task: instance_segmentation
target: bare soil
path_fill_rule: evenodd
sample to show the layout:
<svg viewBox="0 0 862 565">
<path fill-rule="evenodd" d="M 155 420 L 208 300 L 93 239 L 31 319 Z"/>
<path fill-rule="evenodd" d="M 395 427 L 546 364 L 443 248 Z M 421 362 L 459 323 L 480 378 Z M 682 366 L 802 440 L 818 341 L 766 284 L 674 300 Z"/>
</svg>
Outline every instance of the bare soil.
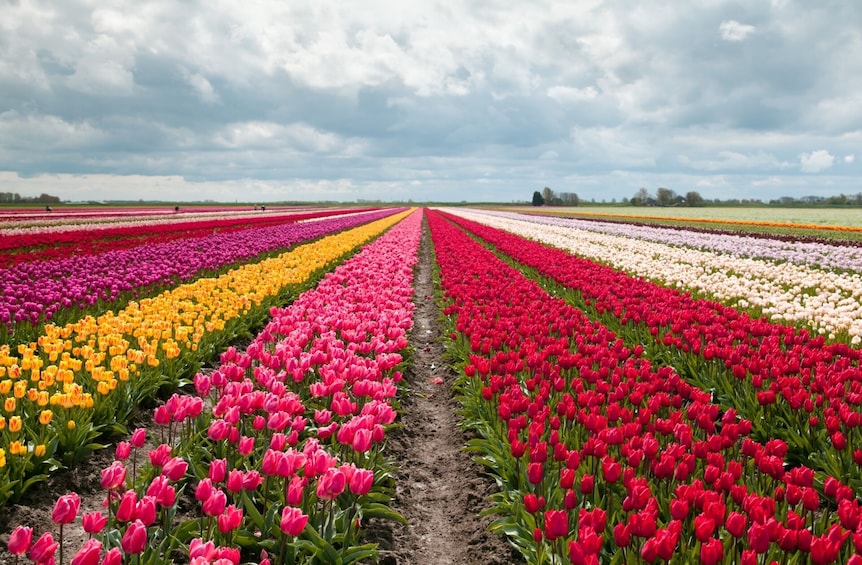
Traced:
<svg viewBox="0 0 862 565">
<path fill-rule="evenodd" d="M 410 525 L 371 525 L 371 536 L 382 548 L 380 563 L 384 565 L 505 565 L 525 562 L 504 538 L 487 531 L 492 518 L 481 514 L 490 506 L 489 495 L 495 491 L 497 485 L 462 448 L 470 437 L 459 426 L 459 406 L 453 395 L 451 387 L 456 375 L 446 363 L 443 355 L 441 314 L 434 301 L 433 253 L 427 228 L 420 247 L 420 258 L 414 281 L 414 325 L 410 339 L 414 350 L 411 368 L 404 374 L 407 385 L 402 401 L 401 428 L 393 431 L 387 441 L 387 454 L 396 461 L 396 496 L 392 507 L 406 518 Z"/>
<path fill-rule="evenodd" d="M 413 350 L 412 363 L 405 373 L 406 386 L 401 395 L 402 411 L 400 427 L 390 432 L 386 454 L 395 465 L 396 492 L 392 507 L 408 520 L 409 525 L 372 521 L 366 524 L 366 538 L 379 544 L 381 565 L 504 565 L 524 563 L 523 559 L 504 538 L 487 531 L 492 518 L 481 514 L 490 506 L 489 495 L 496 490 L 495 482 L 462 449 L 470 436 L 459 427 L 458 403 L 453 397 L 451 386 L 456 376 L 443 357 L 441 314 L 434 301 L 433 254 L 427 227 L 420 248 L 420 261 L 416 269 L 414 326 L 410 338 Z M 100 472 L 113 461 L 114 446 L 109 446 L 74 469 L 56 474 L 27 493 L 19 504 L 8 504 L 0 513 L 0 565 L 15 562 L 6 549 L 10 532 L 19 524 L 34 528 L 34 540 L 45 531 L 52 531 L 56 541 L 59 532 L 51 521 L 51 512 L 58 496 L 75 491 L 82 497 L 81 514 L 101 509 L 104 493 L 100 486 Z M 78 520 L 64 529 L 64 559 L 65 565 L 87 538 Z M 142 417 L 136 425 L 153 426 L 151 418 Z"/>
</svg>

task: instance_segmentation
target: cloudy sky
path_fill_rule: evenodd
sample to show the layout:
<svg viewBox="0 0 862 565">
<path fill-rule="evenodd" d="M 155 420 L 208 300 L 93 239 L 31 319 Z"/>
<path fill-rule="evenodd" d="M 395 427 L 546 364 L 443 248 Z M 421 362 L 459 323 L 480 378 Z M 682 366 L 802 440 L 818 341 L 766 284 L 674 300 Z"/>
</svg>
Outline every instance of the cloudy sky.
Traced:
<svg viewBox="0 0 862 565">
<path fill-rule="evenodd" d="M 45 192 L 67 199 L 144 199 L 244 201 L 384 199 L 388 200 L 501 201 L 527 200 L 544 186 L 599 201 L 630 197 L 641 187 L 700 192 L 706 198 L 761 198 L 862 193 L 862 2 L 843 0 L 649 0 L 629 1 L 399 0 L 241 0 L 0 0 L 0 191 L 32 196 Z"/>
</svg>

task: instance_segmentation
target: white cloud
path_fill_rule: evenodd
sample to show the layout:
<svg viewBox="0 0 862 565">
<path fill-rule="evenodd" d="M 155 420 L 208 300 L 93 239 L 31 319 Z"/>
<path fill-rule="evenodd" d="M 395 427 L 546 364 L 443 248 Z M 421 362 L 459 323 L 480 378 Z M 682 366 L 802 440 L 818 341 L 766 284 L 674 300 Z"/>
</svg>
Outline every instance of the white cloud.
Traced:
<svg viewBox="0 0 862 565">
<path fill-rule="evenodd" d="M 186 69 L 181 70 L 183 78 L 196 93 L 200 100 L 206 104 L 215 105 L 221 103 L 220 97 L 207 78 L 200 74 L 191 72 Z"/>
<path fill-rule="evenodd" d="M 803 153 L 799 155 L 802 171 L 808 173 L 817 173 L 821 171 L 832 167 L 835 157 L 826 150 L 817 150 L 810 153 Z"/>
<path fill-rule="evenodd" d="M 756 31 L 756 26 L 741 23 L 735 20 L 724 20 L 719 27 L 719 32 L 723 40 L 736 42 L 745 40 L 750 35 Z"/>
<path fill-rule="evenodd" d="M 548 97 L 562 104 L 569 104 L 587 101 L 595 99 L 599 94 L 597 90 L 592 86 L 580 88 L 558 85 L 548 88 L 547 93 Z"/>
<path fill-rule="evenodd" d="M 855 160 L 855 155 L 853 154 L 849 154 L 844 156 L 844 162 L 849 164 L 854 162 Z"/>
</svg>

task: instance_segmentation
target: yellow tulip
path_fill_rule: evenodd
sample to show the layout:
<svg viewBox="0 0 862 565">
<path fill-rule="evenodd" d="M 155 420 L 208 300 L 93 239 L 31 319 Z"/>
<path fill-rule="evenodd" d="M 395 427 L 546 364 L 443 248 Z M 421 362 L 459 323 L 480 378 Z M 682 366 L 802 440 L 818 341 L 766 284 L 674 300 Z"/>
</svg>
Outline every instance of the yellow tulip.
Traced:
<svg viewBox="0 0 862 565">
<path fill-rule="evenodd" d="M 44 410 L 40 412 L 39 421 L 41 425 L 47 426 L 51 421 L 54 413 L 50 410 Z"/>
<path fill-rule="evenodd" d="M 22 421 L 21 417 L 16 415 L 17 416 L 12 416 L 9 420 L 8 425 L 10 433 L 16 433 L 22 430 Z"/>
<path fill-rule="evenodd" d="M 69 420 L 67 423 L 67 428 L 70 430 L 74 430 L 76 426 L 76 424 L 74 420 Z"/>
<path fill-rule="evenodd" d="M 15 411 L 17 404 L 15 397 L 7 397 L 4 404 L 4 408 L 7 413 L 10 413 Z"/>
<path fill-rule="evenodd" d="M 39 444 L 35 446 L 34 451 L 35 456 L 40 458 L 44 456 L 46 452 L 46 446 L 43 444 Z"/>
</svg>

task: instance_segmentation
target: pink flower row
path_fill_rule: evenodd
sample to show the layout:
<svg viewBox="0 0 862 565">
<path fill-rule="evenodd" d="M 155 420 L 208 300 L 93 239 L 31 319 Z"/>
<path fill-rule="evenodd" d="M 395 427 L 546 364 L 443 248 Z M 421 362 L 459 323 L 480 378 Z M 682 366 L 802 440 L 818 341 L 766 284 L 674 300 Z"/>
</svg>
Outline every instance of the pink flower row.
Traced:
<svg viewBox="0 0 862 565">
<path fill-rule="evenodd" d="M 289 307 L 271 310 L 272 320 L 243 353 L 228 349 L 215 372 L 195 376 L 196 397 L 175 395 L 155 411 L 155 421 L 164 427 L 163 442 L 149 451 L 148 463 L 137 470 L 135 451 L 145 445 L 141 431 L 117 446 L 117 460 L 101 474 L 108 512 L 82 516 L 83 528 L 95 535 L 73 558 L 74 565 L 111 564 L 124 555 L 156 555 L 177 550 L 193 563 L 236 563 L 252 554 L 261 554 L 261 563 L 290 560 L 285 556 L 311 551 L 324 552 L 323 560 L 339 554 L 344 563 L 370 555 L 355 543 L 361 516 L 386 515 L 368 495 L 384 478 L 379 446 L 397 415 L 391 403 L 402 375 L 397 371 L 412 323 L 412 273 L 421 233 L 422 213 L 414 213 L 325 277 L 317 288 L 303 294 Z M 51 563 L 57 547 L 49 531 L 32 544 L 32 531 L 23 525 L 13 532 L 8 549 L 15 555 L 27 554 L 36 563 Z M 165 523 L 175 512 L 179 492 L 187 486 L 193 491 L 202 517 L 191 526 L 172 523 L 169 537 Z M 59 500 L 53 520 L 59 525 L 77 521 L 77 494 Z M 184 532 L 191 539 L 179 547 L 169 547 L 169 540 L 182 538 Z"/>
</svg>

